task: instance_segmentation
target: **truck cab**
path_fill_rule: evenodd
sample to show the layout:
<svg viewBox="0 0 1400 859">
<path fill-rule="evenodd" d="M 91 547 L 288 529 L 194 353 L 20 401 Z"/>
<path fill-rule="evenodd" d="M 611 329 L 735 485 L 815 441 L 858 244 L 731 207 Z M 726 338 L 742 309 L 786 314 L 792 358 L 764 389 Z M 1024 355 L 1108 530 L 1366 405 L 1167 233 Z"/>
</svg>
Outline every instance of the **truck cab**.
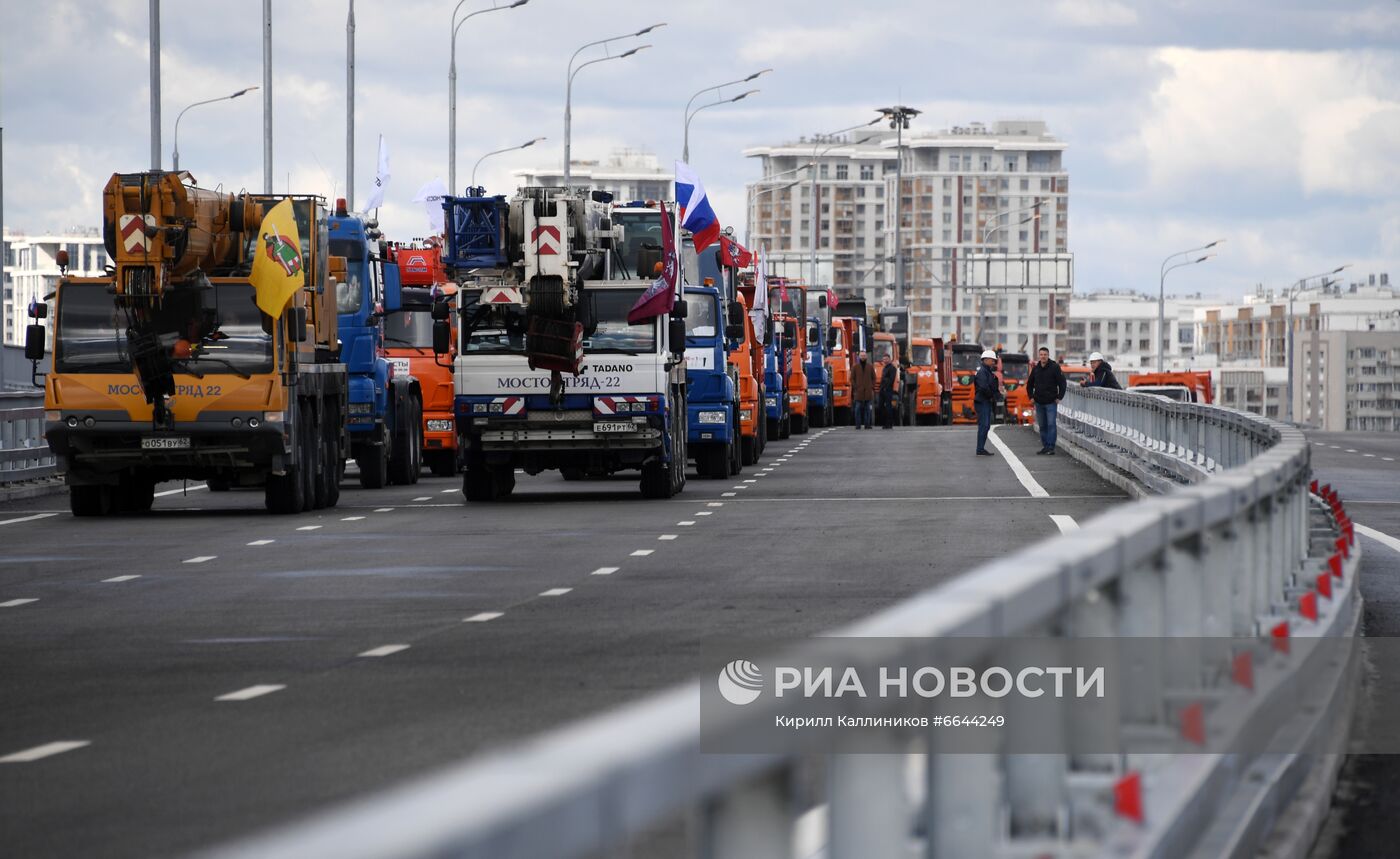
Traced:
<svg viewBox="0 0 1400 859">
<path fill-rule="evenodd" d="M 786 380 L 790 433 L 805 434 L 810 426 L 808 407 L 808 380 L 806 370 L 807 338 L 805 288 L 779 279 L 770 278 L 768 282 L 779 281 L 778 286 L 769 285 L 769 305 L 773 328 L 773 338 L 780 362 L 781 370 Z"/>
<path fill-rule="evenodd" d="M 342 360 L 349 374 L 349 409 L 347 429 L 362 488 L 379 488 L 391 483 L 404 485 L 418 482 L 422 461 L 421 392 L 406 360 L 396 364 L 386 357 L 382 318 L 402 309 L 398 266 L 386 263 L 387 248 L 381 243 L 376 223 L 348 213 L 342 198 L 328 224 L 331 254 L 346 259 L 346 279 L 337 283 L 336 297 Z"/>
<path fill-rule="evenodd" d="M 737 372 L 728 362 L 728 347 L 732 341 L 727 338 L 725 303 L 709 277 L 704 286 L 686 286 L 684 292 L 686 307 L 685 323 L 686 329 L 685 352 L 689 430 L 688 443 L 699 476 L 719 479 L 738 473 L 741 468 L 739 444 L 739 413 Z"/>
<path fill-rule="evenodd" d="M 944 353 L 942 338 L 927 338 L 917 337 L 911 339 L 910 360 L 910 372 L 915 379 L 914 396 L 911 409 L 916 425 L 931 425 L 946 424 L 948 417 L 943 410 L 941 359 Z"/>
<path fill-rule="evenodd" d="M 1034 423 L 1034 406 L 1026 389 L 1030 368 L 1029 354 L 1021 352 L 999 352 L 1002 379 L 1005 396 L 1005 423 L 1022 425 Z"/>
<path fill-rule="evenodd" d="M 828 365 L 828 339 L 827 332 L 831 330 L 831 309 L 827 292 L 821 290 L 806 293 L 806 343 L 804 367 L 807 385 L 807 412 L 812 426 L 824 427 L 833 424 L 833 386 Z"/>
<path fill-rule="evenodd" d="M 767 434 L 767 422 L 764 417 L 764 350 L 758 340 L 748 301 L 744 293 L 736 289 L 734 301 L 744 315 L 744 337 L 735 343 L 728 356 L 729 363 L 734 369 L 738 380 L 740 444 L 741 465 L 751 465 L 757 463 L 766 444 Z"/>
<path fill-rule="evenodd" d="M 447 309 L 451 332 L 455 343 L 454 317 L 456 286 L 449 282 L 442 264 L 440 245 L 429 244 L 391 245 L 388 249 L 388 261 L 397 268 L 401 286 L 401 303 L 399 311 L 386 313 L 382 320 L 384 351 L 396 377 L 411 377 L 417 381 L 422 403 L 423 462 L 436 477 L 451 477 L 459 471 L 453 410 L 452 350 L 443 358 L 433 352 L 433 309 L 440 304 Z"/>
<path fill-rule="evenodd" d="M 949 398 L 953 424 L 973 424 L 977 423 L 973 380 L 981 361 L 980 355 L 983 349 L 979 344 L 953 342 L 950 347 L 950 369 L 951 393 Z"/>
<path fill-rule="evenodd" d="M 1128 388 L 1152 387 L 1172 390 L 1157 390 L 1152 392 L 1183 401 L 1208 404 L 1213 404 L 1213 387 L 1210 373 L 1206 371 L 1191 371 L 1152 373 L 1141 373 L 1131 376 L 1128 381 Z"/>
<path fill-rule="evenodd" d="M 851 320 L 847 317 L 833 317 L 827 336 L 826 364 L 832 392 L 831 400 L 833 425 L 847 425 L 852 422 L 853 404 L 851 381 L 851 363 L 853 355 L 847 324 Z"/>
<path fill-rule="evenodd" d="M 882 401 L 879 391 L 881 370 L 879 362 L 887 357 L 896 369 L 895 384 L 895 402 L 896 414 L 892 422 L 899 424 L 903 422 L 903 393 L 905 385 L 905 373 L 900 346 L 895 334 L 887 331 L 877 331 L 872 336 L 872 350 L 870 354 L 871 361 L 875 364 L 877 373 L 874 405 L 877 415 L 882 407 Z"/>
</svg>

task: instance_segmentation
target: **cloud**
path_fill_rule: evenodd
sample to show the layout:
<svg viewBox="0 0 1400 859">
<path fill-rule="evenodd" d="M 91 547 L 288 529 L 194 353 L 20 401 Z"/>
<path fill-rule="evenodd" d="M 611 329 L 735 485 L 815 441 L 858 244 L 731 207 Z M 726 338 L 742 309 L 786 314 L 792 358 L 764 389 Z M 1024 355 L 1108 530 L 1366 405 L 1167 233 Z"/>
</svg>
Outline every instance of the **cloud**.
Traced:
<svg viewBox="0 0 1400 859">
<path fill-rule="evenodd" d="M 1138 15 L 1132 8 L 1114 0 L 1056 0 L 1053 7 L 1054 14 L 1063 21 L 1074 26 L 1083 27 L 1116 27 L 1129 26 L 1137 23 Z"/>
</svg>

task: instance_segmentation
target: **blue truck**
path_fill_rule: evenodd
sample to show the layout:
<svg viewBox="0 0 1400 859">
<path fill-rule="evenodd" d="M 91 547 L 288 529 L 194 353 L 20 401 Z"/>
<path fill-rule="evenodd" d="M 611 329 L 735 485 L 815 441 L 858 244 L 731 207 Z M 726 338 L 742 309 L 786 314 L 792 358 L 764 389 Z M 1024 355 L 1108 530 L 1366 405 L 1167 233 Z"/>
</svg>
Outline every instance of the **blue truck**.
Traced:
<svg viewBox="0 0 1400 859">
<path fill-rule="evenodd" d="M 699 476 L 720 479 L 739 473 L 742 467 L 739 415 L 739 388 L 736 369 L 729 364 L 728 354 L 744 336 L 742 308 L 722 294 L 713 277 L 706 277 L 702 286 L 686 286 L 684 291 L 686 335 L 685 351 L 689 426 L 688 442 Z"/>
<path fill-rule="evenodd" d="M 827 293 L 823 291 L 808 291 L 807 296 L 807 330 L 805 364 L 807 383 L 807 415 L 811 427 L 824 427 L 834 425 L 834 409 L 831 373 L 827 365 L 830 345 L 828 339 L 831 323 L 831 312 Z"/>
<path fill-rule="evenodd" d="M 379 488 L 391 483 L 403 485 L 417 483 L 422 469 L 422 398 L 417 380 L 410 375 L 408 359 L 388 359 L 383 355 L 384 337 L 381 322 L 384 315 L 402 309 L 398 266 L 385 263 L 386 254 L 376 222 L 349 214 L 342 198 L 328 221 L 330 254 L 345 259 L 344 277 L 337 278 L 336 299 L 341 362 L 346 365 L 349 379 L 347 425 L 351 454 L 359 468 L 359 482 L 363 488 Z"/>
</svg>

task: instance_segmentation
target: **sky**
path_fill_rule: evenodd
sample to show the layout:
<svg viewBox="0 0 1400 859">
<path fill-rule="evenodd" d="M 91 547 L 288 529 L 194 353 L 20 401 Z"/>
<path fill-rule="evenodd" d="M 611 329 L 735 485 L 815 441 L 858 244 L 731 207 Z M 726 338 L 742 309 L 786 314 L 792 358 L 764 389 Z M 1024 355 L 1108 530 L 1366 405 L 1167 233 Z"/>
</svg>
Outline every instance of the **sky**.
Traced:
<svg viewBox="0 0 1400 859">
<path fill-rule="evenodd" d="M 744 184 L 758 176 L 760 164 L 742 149 L 855 125 L 893 101 L 922 109 L 911 133 L 1002 119 L 1041 119 L 1065 142 L 1071 191 L 1069 234 L 1078 291 L 1157 290 L 1152 278 L 1166 255 L 1223 238 L 1218 257 L 1172 274 L 1168 292 L 1237 296 L 1256 286 L 1284 290 L 1298 278 L 1349 263 L 1348 278 L 1400 269 L 1400 0 L 996 0 L 978 3 L 937 0 L 712 0 L 706 4 L 645 0 L 532 0 L 520 8 L 479 15 L 462 25 L 458 41 L 458 184 L 464 186 L 480 154 L 543 136 L 534 148 L 489 158 L 477 177 L 493 194 L 513 191 L 512 169 L 562 164 L 565 73 L 577 46 L 665 21 L 667 26 L 618 46 L 651 45 L 633 57 L 588 67 L 574 81 L 573 157 L 604 158 L 618 146 L 649 150 L 665 165 L 680 156 L 684 103 L 698 89 L 772 67 L 743 102 L 705 111 L 692 122 L 690 162 L 705 182 L 720 218 L 743 233 Z M 4 225 L 31 232 L 100 223 L 101 190 L 109 174 L 150 168 L 148 0 L 0 0 L 0 125 L 4 130 Z M 389 144 L 391 173 L 380 221 L 390 239 L 421 237 L 428 224 L 414 193 L 434 177 L 447 178 L 447 76 L 452 0 L 360 1 L 356 13 L 355 194 L 362 202 L 373 180 L 379 135 Z M 345 0 L 273 0 L 274 188 L 336 197 L 345 189 Z M 181 107 L 262 82 L 261 2 L 186 0 L 161 4 L 163 165 L 169 169 L 173 125 Z M 262 190 L 262 92 L 196 108 L 181 121 L 181 163 L 203 186 Z M 463 0 L 462 11 L 488 8 L 491 0 Z"/>
</svg>

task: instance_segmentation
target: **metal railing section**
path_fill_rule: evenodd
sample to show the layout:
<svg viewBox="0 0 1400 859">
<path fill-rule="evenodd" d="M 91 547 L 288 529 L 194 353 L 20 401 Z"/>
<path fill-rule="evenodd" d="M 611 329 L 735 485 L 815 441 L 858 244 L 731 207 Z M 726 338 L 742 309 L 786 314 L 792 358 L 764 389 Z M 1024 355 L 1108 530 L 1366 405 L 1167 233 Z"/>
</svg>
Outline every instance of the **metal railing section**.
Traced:
<svg viewBox="0 0 1400 859">
<path fill-rule="evenodd" d="M 1257 723 L 1254 707 L 1287 713 L 1290 748 L 1319 752 L 1344 732 L 1359 659 L 1340 666 L 1296 665 L 1275 646 L 1282 638 L 1354 635 L 1361 606 L 1355 583 L 1359 555 L 1339 507 L 1309 491 L 1309 449 L 1299 431 L 1253 416 L 1121 392 L 1072 391 L 1065 401 L 1067 442 L 1097 446 L 1174 488 L 1171 493 L 1112 508 L 1074 531 L 1023 549 L 834 633 L 887 640 L 890 659 L 918 659 L 932 638 L 975 636 L 993 660 L 1000 637 L 1247 637 L 1258 644 L 1254 689 L 1231 685 L 1228 657 L 1208 648 L 1139 678 L 1134 702 L 1120 717 L 1143 741 L 1126 755 L 930 754 L 958 741 L 937 731 L 883 754 L 817 754 L 796 731 L 789 746 L 763 755 L 704 755 L 700 735 L 700 685 L 692 683 L 291 826 L 210 852 L 215 857 L 572 857 L 623 854 L 662 827 L 683 821 L 696 855 L 708 857 L 895 856 L 955 857 L 1248 855 L 1267 837 L 1275 811 L 1289 800 L 1309 768 L 1305 754 L 1160 754 L 1179 735 L 1183 708 L 1196 708 L 1204 732 Z M 735 718 L 762 724 L 772 713 L 752 706 Z M 851 715 L 872 715 L 871 701 L 851 702 Z M 1009 722 L 1009 730 L 1046 731 L 1048 726 Z"/>
<path fill-rule="evenodd" d="M 43 437 L 44 425 L 43 392 L 0 392 L 0 488 L 23 482 L 49 478 L 58 474 L 56 461 Z"/>
</svg>

